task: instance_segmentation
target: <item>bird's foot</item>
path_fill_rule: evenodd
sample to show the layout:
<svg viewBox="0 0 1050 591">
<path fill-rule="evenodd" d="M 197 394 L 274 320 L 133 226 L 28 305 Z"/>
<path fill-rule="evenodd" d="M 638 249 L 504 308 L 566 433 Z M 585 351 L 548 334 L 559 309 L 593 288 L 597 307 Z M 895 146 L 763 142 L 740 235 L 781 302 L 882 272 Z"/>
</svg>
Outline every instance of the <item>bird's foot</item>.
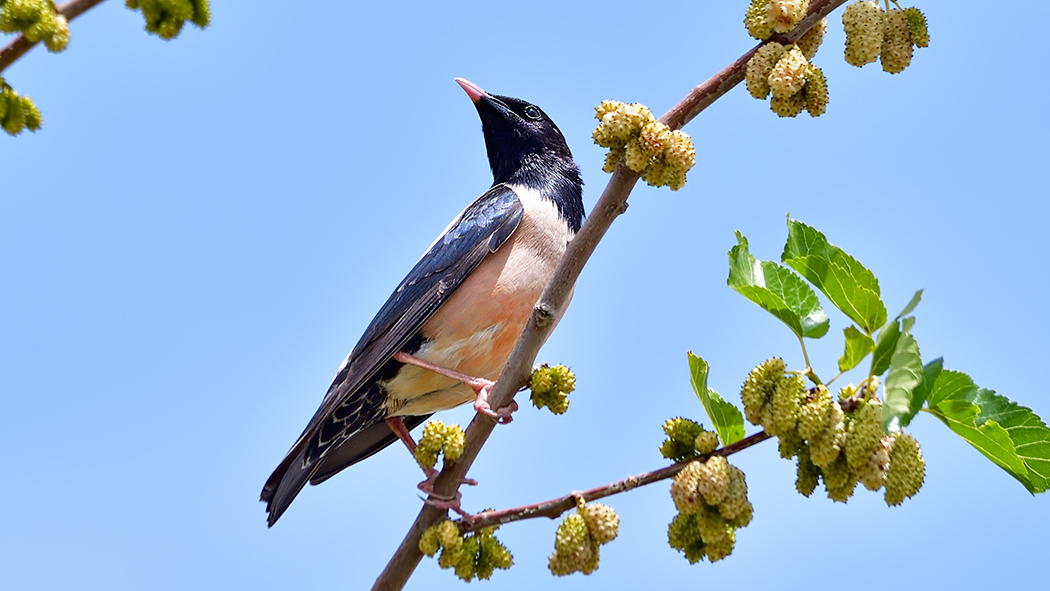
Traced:
<svg viewBox="0 0 1050 591">
<path fill-rule="evenodd" d="M 462 495 L 458 491 L 452 496 L 442 496 L 432 492 L 425 500 L 427 504 L 442 510 L 452 510 L 467 519 L 473 516 L 464 510 L 461 506 Z"/>
<path fill-rule="evenodd" d="M 477 396 L 474 405 L 475 410 L 480 413 L 484 414 L 493 418 L 499 423 L 505 424 L 509 423 L 513 420 L 512 413 L 518 409 L 518 404 L 512 399 L 509 405 L 498 409 L 492 409 L 488 401 L 488 395 L 492 385 L 476 390 Z"/>
<path fill-rule="evenodd" d="M 419 483 L 416 487 L 421 491 L 433 495 L 435 494 L 433 489 L 435 480 L 440 472 L 433 468 L 424 468 L 424 471 L 427 476 L 426 480 Z M 478 483 L 476 480 L 468 478 L 461 478 L 458 482 L 462 485 L 476 486 Z"/>
<path fill-rule="evenodd" d="M 508 423 L 512 421 L 512 413 L 519 408 L 517 403 L 512 400 L 508 406 L 493 410 L 488 401 L 488 394 L 495 382 L 483 378 L 472 376 L 434 364 L 409 354 L 399 351 L 392 356 L 396 361 L 416 366 L 461 382 L 472 388 L 476 395 L 474 407 L 476 411 L 491 417 L 499 423 Z"/>
</svg>

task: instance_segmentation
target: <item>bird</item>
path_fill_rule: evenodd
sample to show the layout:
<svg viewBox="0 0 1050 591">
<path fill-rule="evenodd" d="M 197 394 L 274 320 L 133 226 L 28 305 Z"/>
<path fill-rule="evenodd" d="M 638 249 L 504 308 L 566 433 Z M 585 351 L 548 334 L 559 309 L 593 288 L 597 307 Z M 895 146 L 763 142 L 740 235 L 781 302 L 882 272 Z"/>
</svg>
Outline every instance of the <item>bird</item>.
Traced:
<svg viewBox="0 0 1050 591">
<path fill-rule="evenodd" d="M 414 445 L 408 432 L 435 413 L 474 400 L 476 409 L 507 421 L 509 409 L 490 410 L 484 396 L 503 368 L 532 311 L 584 217 L 581 173 L 559 128 L 540 107 L 520 99 L 487 93 L 471 81 L 455 78 L 479 112 L 493 185 L 461 212 L 434 241 L 387 300 L 339 368 L 319 408 L 265 484 L 260 497 L 266 504 L 268 526 L 273 526 L 307 483 L 318 485 L 344 469 L 375 454 L 401 438 L 411 449 Z"/>
</svg>

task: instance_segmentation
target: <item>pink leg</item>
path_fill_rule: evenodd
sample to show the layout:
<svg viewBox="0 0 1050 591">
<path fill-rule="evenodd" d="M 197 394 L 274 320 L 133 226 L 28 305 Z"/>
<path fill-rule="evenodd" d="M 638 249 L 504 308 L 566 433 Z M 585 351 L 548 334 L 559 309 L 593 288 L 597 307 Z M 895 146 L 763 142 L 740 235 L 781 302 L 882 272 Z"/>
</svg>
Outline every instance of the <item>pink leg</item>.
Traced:
<svg viewBox="0 0 1050 591">
<path fill-rule="evenodd" d="M 409 451 L 414 456 L 417 445 L 402 420 L 399 416 L 385 418 L 385 421 L 390 428 L 405 445 Z M 422 490 L 423 484 L 431 483 L 438 473 L 437 469 L 421 467 L 426 475 L 428 479 L 419 485 Z"/>
<path fill-rule="evenodd" d="M 399 416 L 385 418 L 385 421 L 390 428 L 406 446 L 413 456 L 417 445 L 402 420 Z M 433 482 L 439 473 L 435 468 L 426 468 L 421 466 L 427 478 L 416 486 L 422 491 L 434 495 L 433 490 Z M 451 503 L 456 506 L 439 506 L 446 509 L 451 508 L 459 512 L 458 505 L 458 492 L 456 499 L 443 499 L 436 497 L 436 503 Z M 462 484 L 477 485 L 476 481 L 472 479 L 461 479 Z"/>
<path fill-rule="evenodd" d="M 477 396 L 474 406 L 475 410 L 493 418 L 500 423 L 508 423 L 512 421 L 512 414 L 518 407 L 516 402 L 512 400 L 509 406 L 493 410 L 488 401 L 488 394 L 495 382 L 482 378 L 467 375 L 457 371 L 442 367 L 406 353 L 400 351 L 394 354 L 393 358 L 399 362 L 416 366 L 461 382 L 471 387 Z"/>
</svg>

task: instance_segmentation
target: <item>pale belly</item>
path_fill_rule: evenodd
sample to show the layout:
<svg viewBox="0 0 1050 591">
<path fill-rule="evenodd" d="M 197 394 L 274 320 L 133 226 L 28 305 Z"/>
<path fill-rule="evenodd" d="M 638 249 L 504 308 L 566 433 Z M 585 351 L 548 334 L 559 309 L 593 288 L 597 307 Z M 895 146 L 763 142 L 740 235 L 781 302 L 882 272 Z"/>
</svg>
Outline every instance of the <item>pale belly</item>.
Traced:
<svg viewBox="0 0 1050 591">
<path fill-rule="evenodd" d="M 525 215 L 517 231 L 497 252 L 489 255 L 459 287 L 421 329 L 426 342 L 414 355 L 435 364 L 469 375 L 494 380 L 499 376 L 530 315 L 560 260 L 571 234 L 564 224 L 552 224 L 544 205 L 523 200 Z M 384 385 L 388 391 L 387 410 L 389 416 L 426 414 L 446 409 L 474 400 L 474 391 L 464 384 L 418 367 L 406 365 Z"/>
</svg>

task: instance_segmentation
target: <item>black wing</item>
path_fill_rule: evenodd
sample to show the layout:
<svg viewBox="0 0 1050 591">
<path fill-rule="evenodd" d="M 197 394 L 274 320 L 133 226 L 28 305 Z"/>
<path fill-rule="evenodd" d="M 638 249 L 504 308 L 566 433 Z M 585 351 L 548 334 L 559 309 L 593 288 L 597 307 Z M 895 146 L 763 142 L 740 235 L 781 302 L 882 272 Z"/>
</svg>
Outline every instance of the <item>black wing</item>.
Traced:
<svg viewBox="0 0 1050 591">
<path fill-rule="evenodd" d="M 488 254 L 496 251 L 517 229 L 523 214 L 522 205 L 512 189 L 502 184 L 493 187 L 463 211 L 421 258 L 380 310 L 337 374 L 321 405 L 298 440 L 264 486 L 261 497 L 267 504 L 270 526 L 276 521 L 310 478 L 318 482 L 378 451 L 395 440 L 385 425 L 375 425 L 384 418 L 383 400 L 386 394 L 372 380 L 378 372 L 396 371 L 398 364 L 390 358 L 416 336 L 423 325 Z M 354 442 L 358 433 L 362 435 L 360 442 Z"/>
</svg>

